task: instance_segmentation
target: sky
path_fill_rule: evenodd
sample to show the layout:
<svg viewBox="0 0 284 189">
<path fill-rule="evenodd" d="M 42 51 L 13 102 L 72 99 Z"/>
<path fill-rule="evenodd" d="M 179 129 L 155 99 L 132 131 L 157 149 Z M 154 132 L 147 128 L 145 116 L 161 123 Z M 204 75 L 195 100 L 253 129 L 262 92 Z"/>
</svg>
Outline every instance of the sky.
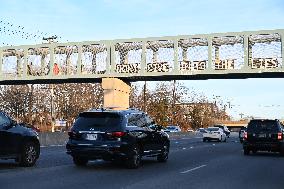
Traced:
<svg viewBox="0 0 284 189">
<path fill-rule="evenodd" d="M 173 1 L 163 0 L 83 0 L 79 1 L 73 0 L 27 0 L 23 1 L 19 0 L 0 0 L 0 22 L 14 24 L 10 28 L 19 30 L 24 27 L 23 31 L 34 35 L 48 37 L 52 35 L 58 35 L 60 42 L 73 42 L 136 38 L 199 34 L 203 34 L 221 32 L 232 32 L 266 30 L 277 29 L 284 29 L 284 0 L 253 0 L 249 1 L 245 0 L 177 0 Z M 209 98 L 216 96 L 220 96 L 225 102 L 229 100 L 232 106 L 228 111 L 235 119 L 240 118 L 240 114 L 245 114 L 242 116 L 250 116 L 266 118 L 284 118 L 284 78 L 276 78 L 274 79 L 215 80 L 195 81 L 182 81 L 184 85 L 195 90 L 205 94 Z M 41 38 L 36 38 L 22 39 L 19 34 L 14 35 L 10 35 L 0 32 L 0 46 L 7 44 L 17 45 L 41 43 Z"/>
</svg>

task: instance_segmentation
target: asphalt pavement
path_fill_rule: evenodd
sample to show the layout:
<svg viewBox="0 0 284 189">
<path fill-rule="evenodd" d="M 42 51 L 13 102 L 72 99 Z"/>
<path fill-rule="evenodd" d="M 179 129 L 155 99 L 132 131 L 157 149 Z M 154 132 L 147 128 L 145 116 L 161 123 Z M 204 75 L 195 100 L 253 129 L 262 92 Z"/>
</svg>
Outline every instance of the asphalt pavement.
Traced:
<svg viewBox="0 0 284 189">
<path fill-rule="evenodd" d="M 171 147 L 169 159 L 167 163 L 159 163 L 153 158 L 144 158 L 142 165 L 139 169 L 127 169 L 123 166 L 113 164 L 109 162 L 99 161 L 89 162 L 86 167 L 76 167 L 73 163 L 71 157 L 65 154 L 65 146 L 45 147 L 41 148 L 41 156 L 35 167 L 25 168 L 20 167 L 12 161 L 0 161 L 0 189 L 59 189 L 68 188 L 72 189 L 105 188 L 127 188 L 132 189 L 163 188 L 176 189 L 174 188 L 197 189 L 255 189 L 284 189 L 284 158 L 276 153 L 258 153 L 254 155 L 244 156 L 241 145 L 236 137 L 231 137 L 226 143 L 214 142 L 203 142 L 201 137 L 196 136 L 188 138 L 179 138 L 171 140 Z"/>
</svg>

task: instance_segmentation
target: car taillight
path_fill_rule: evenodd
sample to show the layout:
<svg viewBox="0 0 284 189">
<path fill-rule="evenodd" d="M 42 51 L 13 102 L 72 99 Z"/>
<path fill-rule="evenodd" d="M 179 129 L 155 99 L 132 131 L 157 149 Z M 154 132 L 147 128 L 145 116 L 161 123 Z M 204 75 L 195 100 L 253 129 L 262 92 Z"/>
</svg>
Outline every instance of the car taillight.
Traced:
<svg viewBox="0 0 284 189">
<path fill-rule="evenodd" d="M 278 133 L 278 140 L 282 140 L 283 138 L 283 134 L 282 133 Z"/>
<path fill-rule="evenodd" d="M 248 136 L 247 132 L 244 132 L 244 139 L 247 139 L 248 137 Z"/>
<path fill-rule="evenodd" d="M 127 132 L 110 132 L 112 133 L 108 133 L 108 135 L 114 138 L 119 138 L 123 137 L 126 133 Z"/>
</svg>

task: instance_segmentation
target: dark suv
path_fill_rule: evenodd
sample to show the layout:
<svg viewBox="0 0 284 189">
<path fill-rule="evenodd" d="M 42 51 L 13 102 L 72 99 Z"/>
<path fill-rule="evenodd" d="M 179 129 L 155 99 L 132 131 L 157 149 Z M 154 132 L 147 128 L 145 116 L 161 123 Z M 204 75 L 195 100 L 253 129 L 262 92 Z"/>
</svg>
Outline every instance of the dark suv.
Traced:
<svg viewBox="0 0 284 189">
<path fill-rule="evenodd" d="M 0 159 L 14 159 L 19 162 L 21 166 L 33 166 L 36 162 L 39 156 L 40 152 L 40 146 L 37 132 L 30 128 L 26 127 L 24 123 L 19 124 L 11 118 L 6 114 L 0 111 Z"/>
<path fill-rule="evenodd" d="M 247 155 L 252 151 L 254 154 L 258 151 L 265 151 L 280 152 L 282 156 L 283 154 L 284 156 L 284 151 L 283 130 L 283 126 L 280 122 L 279 120 L 259 119 L 255 119 L 250 121 L 244 134 L 243 146 L 244 154 Z"/>
<path fill-rule="evenodd" d="M 69 133 L 69 140 L 66 146 L 68 155 L 69 153 L 73 158 L 74 163 L 79 166 L 86 165 L 89 160 L 102 159 L 108 161 L 114 161 L 119 163 L 124 161 L 128 168 L 138 168 L 140 164 L 142 156 L 156 157 L 159 162 L 165 162 L 168 158 L 170 143 L 168 135 L 162 131 L 161 132 L 162 127 L 155 125 L 152 119 L 145 113 L 134 109 L 118 110 L 98 109 L 80 113 L 71 129 Z"/>
</svg>

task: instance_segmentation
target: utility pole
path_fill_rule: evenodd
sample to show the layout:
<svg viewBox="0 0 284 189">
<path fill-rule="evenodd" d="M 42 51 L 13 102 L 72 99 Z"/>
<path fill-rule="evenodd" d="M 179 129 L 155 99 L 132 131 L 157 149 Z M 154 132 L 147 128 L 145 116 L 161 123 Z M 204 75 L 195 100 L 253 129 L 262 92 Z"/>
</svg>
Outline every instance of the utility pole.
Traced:
<svg viewBox="0 0 284 189">
<path fill-rule="evenodd" d="M 147 111 L 146 100 L 146 81 L 144 81 L 143 95 L 143 111 L 146 112 Z"/>
<path fill-rule="evenodd" d="M 54 125 L 53 120 L 55 119 L 54 116 L 54 111 L 53 113 L 54 105 L 53 99 L 54 93 L 54 88 L 53 84 L 49 84 L 51 85 L 47 88 L 50 89 L 51 96 L 50 99 L 51 100 L 50 109 L 51 122 L 52 132 L 54 132 Z M 47 41 L 48 44 L 54 43 L 58 42 L 56 41 L 57 37 L 55 34 L 55 36 L 47 37 L 43 37 L 42 41 L 43 39 L 43 41 Z M 53 70 L 49 70 L 52 72 L 53 72 Z M 44 45 L 44 42 L 43 43 Z"/>
<path fill-rule="evenodd" d="M 54 122 L 52 121 L 55 121 L 53 109 L 54 109 L 54 102 L 53 98 L 54 94 L 54 86 L 55 85 L 51 84 L 51 89 L 50 87 L 51 93 L 51 120 L 52 132 L 54 132 Z"/>
<path fill-rule="evenodd" d="M 176 87 L 176 80 L 174 80 L 173 85 L 173 96 L 172 111 L 172 123 L 174 126 L 175 120 L 175 118 L 174 120 L 175 116 L 175 103 L 176 93 L 175 95 Z"/>
<path fill-rule="evenodd" d="M 33 86 L 34 87 L 32 83 L 29 88 L 29 100 L 28 115 L 28 119 L 30 120 L 28 120 L 31 125 L 32 123 L 32 115 L 33 111 L 32 113 L 33 101 L 33 88 L 34 90 Z"/>
</svg>

